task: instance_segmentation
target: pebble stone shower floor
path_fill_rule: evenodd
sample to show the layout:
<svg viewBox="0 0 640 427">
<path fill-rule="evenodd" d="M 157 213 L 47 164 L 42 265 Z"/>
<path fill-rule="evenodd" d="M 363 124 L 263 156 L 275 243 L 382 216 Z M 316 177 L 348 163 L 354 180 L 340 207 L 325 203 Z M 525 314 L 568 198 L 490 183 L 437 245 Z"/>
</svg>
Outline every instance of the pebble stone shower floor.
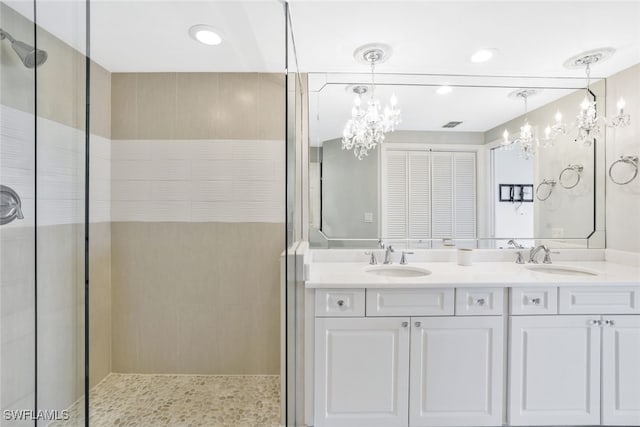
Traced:
<svg viewBox="0 0 640 427">
<path fill-rule="evenodd" d="M 145 375 L 112 373 L 92 389 L 90 396 L 90 427 L 118 426 L 155 427 L 169 426 L 174 427 L 202 426 L 211 427 L 274 427 L 279 425 L 280 417 L 280 380 L 278 376 Z M 58 421 L 49 425 L 52 427 L 84 427 L 83 401 L 79 400 L 69 410 L 71 418 L 67 421 Z"/>
</svg>

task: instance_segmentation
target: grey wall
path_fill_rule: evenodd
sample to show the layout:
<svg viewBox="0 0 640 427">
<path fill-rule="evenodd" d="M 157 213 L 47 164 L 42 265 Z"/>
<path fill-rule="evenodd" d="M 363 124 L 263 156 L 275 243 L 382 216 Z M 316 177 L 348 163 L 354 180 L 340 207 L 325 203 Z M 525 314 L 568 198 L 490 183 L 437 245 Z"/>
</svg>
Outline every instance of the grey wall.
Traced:
<svg viewBox="0 0 640 427">
<path fill-rule="evenodd" d="M 607 171 L 610 164 L 622 155 L 640 155 L 640 64 L 637 64 L 607 79 L 607 97 L 606 108 L 608 117 L 616 114 L 616 104 L 620 96 L 624 97 L 627 102 L 626 113 L 631 114 L 631 124 L 628 128 L 612 129 L 607 129 Z M 613 183 L 607 178 L 606 189 L 606 206 L 607 248 L 627 251 L 640 252 L 640 176 L 629 184 L 621 186 Z"/>
<path fill-rule="evenodd" d="M 342 149 L 342 144 L 340 138 L 323 142 L 322 220 L 323 218 L 322 230 L 328 237 L 338 239 L 344 238 L 373 239 L 379 238 L 380 220 L 379 216 L 380 148 L 370 152 L 368 157 L 358 160 L 353 154 Z M 484 144 L 484 134 L 479 132 L 441 132 L 419 131 L 396 131 L 386 135 L 385 144 L 414 143 L 433 144 L 480 145 Z M 370 224 L 364 221 L 365 212 L 373 213 L 373 220 Z"/>
<path fill-rule="evenodd" d="M 331 238 L 378 238 L 379 230 L 378 195 L 379 185 L 378 164 L 380 151 L 376 150 L 370 153 L 368 157 L 359 160 L 350 152 L 343 150 L 341 140 L 330 140 L 323 144 L 322 220 L 322 231 Z M 373 214 L 373 221 L 369 224 L 363 220 L 365 212 Z"/>
</svg>

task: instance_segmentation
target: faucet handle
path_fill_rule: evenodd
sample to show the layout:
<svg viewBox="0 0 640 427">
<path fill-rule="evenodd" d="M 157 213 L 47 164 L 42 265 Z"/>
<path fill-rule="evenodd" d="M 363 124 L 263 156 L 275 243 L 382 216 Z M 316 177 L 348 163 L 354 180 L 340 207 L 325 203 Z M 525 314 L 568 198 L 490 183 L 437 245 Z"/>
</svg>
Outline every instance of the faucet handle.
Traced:
<svg viewBox="0 0 640 427">
<path fill-rule="evenodd" d="M 403 251 L 402 252 L 401 258 L 400 260 L 400 264 L 402 265 L 406 265 L 407 263 L 406 255 L 413 255 L 414 253 L 415 252 Z"/>
<path fill-rule="evenodd" d="M 515 262 L 518 264 L 525 264 L 523 254 L 520 250 L 519 252 L 518 250 L 516 260 Z"/>
<path fill-rule="evenodd" d="M 363 253 L 366 255 L 370 255 L 369 265 L 375 265 L 377 264 L 377 260 L 375 256 L 375 252 L 373 251 Z"/>
</svg>

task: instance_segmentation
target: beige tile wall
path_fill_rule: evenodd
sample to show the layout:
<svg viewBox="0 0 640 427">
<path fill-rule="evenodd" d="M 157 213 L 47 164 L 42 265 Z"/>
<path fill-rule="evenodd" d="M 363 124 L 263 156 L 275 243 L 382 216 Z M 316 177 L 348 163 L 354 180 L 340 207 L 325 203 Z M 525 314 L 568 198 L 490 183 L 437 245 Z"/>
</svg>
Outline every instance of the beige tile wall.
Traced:
<svg viewBox="0 0 640 427">
<path fill-rule="evenodd" d="M 121 215 L 112 224 L 112 291 L 113 371 L 118 372 L 208 374 L 277 374 L 279 370 L 279 256 L 285 245 L 283 222 L 206 222 L 193 222 L 189 219 L 164 222 L 155 214 L 143 218 Z M 175 152 L 175 145 L 183 142 L 185 153 L 198 145 L 196 140 L 236 140 L 240 151 L 250 142 L 284 140 L 284 75 L 233 73 L 113 73 L 112 78 L 112 137 L 115 143 L 132 149 L 141 165 L 158 160 L 165 151 Z M 244 157 L 220 157 L 227 168 L 241 169 Z M 113 186 L 112 199 L 127 198 L 128 189 Z M 112 182 L 125 182 L 127 177 L 120 174 L 122 168 L 112 167 Z M 169 170 L 166 174 L 149 178 L 159 185 L 172 178 Z M 284 177 L 284 162 L 278 162 L 275 173 Z M 257 183 L 261 183 L 261 176 L 251 176 Z"/>
<path fill-rule="evenodd" d="M 122 223 L 116 222 L 112 224 L 113 368 L 115 372 L 207 374 L 278 374 L 279 367 L 279 254 L 284 246 L 284 225 L 264 223 L 180 223 L 150 222 Z"/>
<path fill-rule="evenodd" d="M 113 73 L 112 78 L 112 139 L 259 139 L 263 140 L 284 139 L 284 116 L 285 104 L 283 75 L 255 73 Z"/>
</svg>

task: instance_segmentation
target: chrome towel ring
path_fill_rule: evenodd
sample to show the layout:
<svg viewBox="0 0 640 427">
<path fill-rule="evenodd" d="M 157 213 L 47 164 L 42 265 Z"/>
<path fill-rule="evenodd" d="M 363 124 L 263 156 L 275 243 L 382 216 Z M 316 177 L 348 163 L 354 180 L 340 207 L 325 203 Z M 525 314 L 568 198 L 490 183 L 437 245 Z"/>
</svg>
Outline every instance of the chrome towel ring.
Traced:
<svg viewBox="0 0 640 427">
<path fill-rule="evenodd" d="M 558 181 L 563 188 L 567 189 L 571 189 L 576 187 L 580 183 L 582 171 L 585 170 L 583 166 L 578 164 L 572 165 L 571 164 L 561 171 Z M 575 172 L 576 177 L 574 182 L 567 185 L 566 180 L 566 173 L 571 171 Z"/>
<path fill-rule="evenodd" d="M 609 177 L 613 183 L 620 185 L 625 185 L 633 181 L 637 177 L 638 173 L 638 169 L 639 165 L 638 164 L 639 160 L 638 156 L 619 156 L 621 158 L 612 163 L 608 171 Z M 628 180 L 624 181 L 618 181 L 613 177 L 612 172 L 615 166 L 621 164 L 627 164 L 633 166 L 634 170 L 633 175 Z"/>
<path fill-rule="evenodd" d="M 548 200 L 552 193 L 554 188 L 557 183 L 555 180 L 551 179 L 544 179 L 536 188 L 536 198 L 541 201 L 545 201 Z M 547 186 L 548 188 L 546 196 L 542 197 L 540 195 L 541 191 L 539 191 L 543 188 L 546 188 Z"/>
<path fill-rule="evenodd" d="M 14 190 L 8 186 L 0 185 L 0 225 L 8 224 L 9 223 L 16 219 L 23 219 L 24 217 L 22 211 L 20 198 Z"/>
</svg>

